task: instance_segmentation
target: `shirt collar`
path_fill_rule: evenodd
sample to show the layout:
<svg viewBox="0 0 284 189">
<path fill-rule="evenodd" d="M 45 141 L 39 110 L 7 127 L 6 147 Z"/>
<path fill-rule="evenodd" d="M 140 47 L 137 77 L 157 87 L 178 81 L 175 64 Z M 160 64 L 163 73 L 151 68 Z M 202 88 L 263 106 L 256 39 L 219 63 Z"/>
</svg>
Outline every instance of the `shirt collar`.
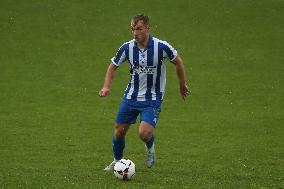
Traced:
<svg viewBox="0 0 284 189">
<path fill-rule="evenodd" d="M 144 52 L 147 48 L 148 49 L 153 46 L 153 38 L 150 34 L 149 37 L 148 43 L 144 50 Z M 137 45 L 137 43 L 138 42 L 134 41 L 134 47 L 135 47 L 139 49 Z"/>
</svg>

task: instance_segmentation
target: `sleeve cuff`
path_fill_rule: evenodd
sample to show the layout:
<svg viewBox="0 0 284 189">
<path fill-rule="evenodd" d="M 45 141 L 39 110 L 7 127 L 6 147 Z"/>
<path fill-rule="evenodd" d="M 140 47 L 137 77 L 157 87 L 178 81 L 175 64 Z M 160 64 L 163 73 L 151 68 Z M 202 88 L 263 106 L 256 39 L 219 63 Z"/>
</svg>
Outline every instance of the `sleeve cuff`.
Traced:
<svg viewBox="0 0 284 189">
<path fill-rule="evenodd" d="M 175 51 L 174 56 L 170 61 L 174 61 L 177 56 L 177 51 Z"/>
<path fill-rule="evenodd" d="M 119 64 L 118 64 L 114 61 L 114 57 L 112 58 L 111 59 L 112 64 L 117 65 L 115 66 L 119 66 Z"/>
</svg>

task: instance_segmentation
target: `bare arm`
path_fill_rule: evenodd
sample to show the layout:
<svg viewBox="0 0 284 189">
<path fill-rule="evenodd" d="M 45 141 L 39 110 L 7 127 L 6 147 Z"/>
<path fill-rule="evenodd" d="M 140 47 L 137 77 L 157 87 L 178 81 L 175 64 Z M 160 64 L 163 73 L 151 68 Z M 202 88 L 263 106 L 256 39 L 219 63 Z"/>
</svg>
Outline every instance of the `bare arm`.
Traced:
<svg viewBox="0 0 284 189">
<path fill-rule="evenodd" d="M 100 91 L 99 94 L 100 97 L 105 97 L 109 95 L 110 88 L 111 86 L 111 82 L 114 77 L 116 69 L 117 69 L 117 66 L 111 63 L 108 68 L 106 73 L 103 87 Z"/>
<path fill-rule="evenodd" d="M 180 94 L 182 97 L 184 101 L 186 97 L 186 96 L 191 93 L 190 92 L 190 91 L 186 83 L 186 79 L 184 67 L 183 62 L 180 56 L 178 54 L 177 56 L 172 62 L 176 67 L 176 71 L 179 81 Z"/>
</svg>

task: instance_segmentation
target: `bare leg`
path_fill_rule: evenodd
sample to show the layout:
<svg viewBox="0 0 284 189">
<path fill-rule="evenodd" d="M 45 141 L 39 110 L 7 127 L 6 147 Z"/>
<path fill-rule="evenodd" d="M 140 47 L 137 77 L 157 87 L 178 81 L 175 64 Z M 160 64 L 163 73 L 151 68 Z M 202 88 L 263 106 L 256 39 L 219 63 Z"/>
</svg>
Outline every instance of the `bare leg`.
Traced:
<svg viewBox="0 0 284 189">
<path fill-rule="evenodd" d="M 153 126 L 152 126 L 148 123 L 144 121 L 142 121 L 139 126 L 139 135 L 140 139 L 146 143 L 147 142 L 151 139 L 154 129 Z"/>
</svg>

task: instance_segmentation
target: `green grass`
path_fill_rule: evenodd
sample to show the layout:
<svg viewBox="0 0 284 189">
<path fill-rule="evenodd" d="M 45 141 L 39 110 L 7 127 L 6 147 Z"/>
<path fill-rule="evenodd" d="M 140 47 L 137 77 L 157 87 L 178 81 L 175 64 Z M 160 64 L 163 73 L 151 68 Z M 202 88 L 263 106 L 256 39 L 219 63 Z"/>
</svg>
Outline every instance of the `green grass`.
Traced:
<svg viewBox="0 0 284 189">
<path fill-rule="evenodd" d="M 184 0 L 175 2 L 166 0 L 148 1 L 75 1 L 44 0 L 16 1 L 2 0 L 0 9 L 0 189 L 21 188 L 156 188 L 204 188 L 229 189 L 234 188 L 277 189 L 284 188 L 284 153 L 283 149 L 284 121 L 284 34 L 283 13 L 284 4 L 283 0 L 240 0 L 190 1 Z M 114 121 L 124 89 L 129 79 L 127 64 L 120 68 L 113 83 L 111 94 L 108 98 L 99 98 L 97 94 L 102 85 L 105 72 L 111 58 L 122 43 L 131 39 L 130 22 L 131 16 L 142 11 L 150 16 L 152 32 L 156 37 L 169 41 L 176 48 L 183 58 L 192 92 L 191 97 L 184 103 L 179 96 L 176 76 L 174 66 L 168 64 L 167 90 L 160 119 L 156 129 L 156 142 L 157 164 L 153 169 L 144 168 L 144 145 L 138 138 L 137 125 L 133 126 L 128 133 L 125 156 L 136 163 L 137 171 L 134 179 L 128 182 L 119 181 L 111 173 L 106 173 L 102 170 L 112 159 L 111 139 Z"/>
</svg>

